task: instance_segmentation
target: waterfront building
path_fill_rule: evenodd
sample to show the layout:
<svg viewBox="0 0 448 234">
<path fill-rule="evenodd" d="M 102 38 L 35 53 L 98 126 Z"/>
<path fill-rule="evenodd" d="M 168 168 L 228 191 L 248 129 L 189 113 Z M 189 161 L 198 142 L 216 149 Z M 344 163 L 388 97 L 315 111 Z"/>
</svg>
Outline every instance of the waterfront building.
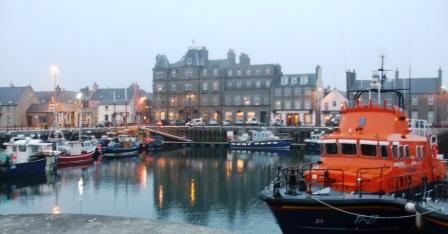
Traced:
<svg viewBox="0 0 448 234">
<path fill-rule="evenodd" d="M 286 126 L 315 125 L 320 122 L 320 109 L 319 104 L 324 94 L 324 90 L 322 82 L 322 74 L 321 67 L 318 65 L 315 70 L 315 73 L 297 74 L 288 74 L 282 75 L 280 79 L 275 80 L 272 92 L 272 118 Z"/>
<path fill-rule="evenodd" d="M 321 116 L 320 121 L 321 119 L 320 125 L 323 126 L 331 126 L 338 125 L 340 118 L 340 114 L 342 106 L 346 103 L 348 104 L 348 99 L 346 98 L 344 93 L 336 89 L 334 89 L 326 95 L 322 100 L 320 104 Z"/>
<path fill-rule="evenodd" d="M 171 64 L 165 55 L 157 55 L 153 72 L 154 116 L 156 120 L 162 119 L 171 120 L 197 118 L 201 117 L 207 120 L 212 119 L 220 121 L 225 120 L 233 121 L 246 119 L 250 117 L 257 117 L 262 122 L 268 123 L 271 99 L 270 95 L 272 82 L 281 77 L 281 69 L 279 65 L 271 64 L 251 65 L 249 55 L 242 53 L 239 57 L 239 62 L 237 63 L 235 53 L 230 49 L 225 59 L 209 59 L 208 50 L 204 47 L 190 47 L 186 54 L 177 62 Z"/>
<path fill-rule="evenodd" d="M 96 116 L 94 120 L 97 123 L 103 123 L 110 122 L 119 125 L 125 125 L 131 123 L 140 123 L 142 116 L 136 111 L 136 107 L 141 97 L 145 96 L 145 92 L 139 88 L 138 84 L 134 82 L 127 88 L 106 88 L 102 89 L 95 83 L 89 92 L 88 107 L 95 110 Z"/>
<path fill-rule="evenodd" d="M 410 114 L 410 118 L 427 120 L 435 125 L 443 124 L 447 124 L 446 99 L 445 90 L 442 81 L 442 69 L 438 68 L 438 76 L 426 78 L 419 77 L 405 78 L 400 78 L 398 69 L 397 71 L 396 69 L 394 78 L 387 79 L 384 84 L 383 89 L 400 89 L 404 95 L 405 104 L 404 106 Z M 353 95 L 356 90 L 367 89 L 370 87 L 371 79 L 365 80 L 358 80 L 355 70 L 351 71 L 346 71 L 347 97 L 350 103 L 353 104 Z M 386 95 L 386 99 L 390 105 L 390 103 L 395 103 L 395 99 L 388 95 Z M 411 94 L 409 98 L 409 88 L 410 86 Z M 368 98 L 364 97 L 362 99 L 366 100 Z"/>
<path fill-rule="evenodd" d="M 55 111 L 56 113 L 56 119 L 58 126 L 63 128 L 70 127 L 78 127 L 81 110 L 80 101 L 77 97 L 78 91 L 71 91 L 63 89 L 57 86 L 55 91 L 39 91 L 35 93 L 38 99 L 38 103 L 31 105 L 28 109 L 26 114 L 31 120 L 31 126 L 34 127 L 48 128 L 52 126 L 55 120 Z"/>
<path fill-rule="evenodd" d="M 0 87 L 0 128 L 8 130 L 13 128 L 28 127 L 32 125 L 32 116 L 27 116 L 26 112 L 29 107 L 33 104 L 38 103 L 38 99 L 34 91 L 31 86 L 20 87 L 16 87 L 12 85 L 8 87 Z"/>
</svg>

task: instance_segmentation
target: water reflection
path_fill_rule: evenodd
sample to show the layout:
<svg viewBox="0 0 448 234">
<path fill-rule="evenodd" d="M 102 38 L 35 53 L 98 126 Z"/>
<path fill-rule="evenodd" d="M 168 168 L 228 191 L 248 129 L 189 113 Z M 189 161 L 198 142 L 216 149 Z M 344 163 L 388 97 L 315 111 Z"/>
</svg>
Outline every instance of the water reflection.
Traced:
<svg viewBox="0 0 448 234">
<path fill-rule="evenodd" d="M 36 182 L 28 181 L 20 186 L 16 185 L 0 184 L 0 213 L 27 213 L 31 212 L 46 213 L 87 213 L 159 219 L 196 224 L 245 232 L 281 232 L 268 208 L 258 199 L 257 194 L 270 182 L 278 166 L 295 165 L 315 159 L 305 157 L 296 151 L 274 152 L 228 151 L 224 149 L 201 148 L 185 149 L 153 153 L 133 158 L 105 161 L 81 168 L 67 168 L 58 171 L 58 176 L 45 177 Z M 26 202 L 19 202 L 15 200 L 21 200 Z"/>
</svg>

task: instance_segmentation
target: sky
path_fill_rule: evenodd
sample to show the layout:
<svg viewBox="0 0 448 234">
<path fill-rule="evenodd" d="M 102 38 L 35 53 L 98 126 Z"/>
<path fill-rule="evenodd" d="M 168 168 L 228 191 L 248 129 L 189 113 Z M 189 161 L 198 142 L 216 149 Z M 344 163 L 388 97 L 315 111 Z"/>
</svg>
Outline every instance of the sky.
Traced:
<svg viewBox="0 0 448 234">
<path fill-rule="evenodd" d="M 411 77 L 436 77 L 439 66 L 444 70 L 444 86 L 448 86 L 448 1 L 442 0 L 315 0 L 311 1 L 297 0 L 253 1 L 247 0 L 163 0 L 159 1 L 139 0 L 0 0 L 0 86 L 20 86 L 31 85 L 36 91 L 53 90 L 54 82 L 49 70 L 52 65 L 58 65 L 57 85 L 69 90 L 77 90 L 97 82 L 100 88 L 112 88 L 129 86 L 135 80 L 143 90 L 152 91 L 152 68 L 157 54 L 166 54 L 171 63 L 178 61 L 192 44 L 208 47 L 210 59 L 223 59 L 230 48 L 238 54 L 243 52 L 249 54 L 252 64 L 281 64 L 283 74 L 312 73 L 318 63 L 322 68 L 324 85 L 345 90 L 345 71 L 355 69 L 361 78 L 370 79 L 373 70 L 379 67 L 381 54 L 386 55 L 385 68 L 398 69 L 401 77 L 408 77 L 411 69 Z"/>
</svg>

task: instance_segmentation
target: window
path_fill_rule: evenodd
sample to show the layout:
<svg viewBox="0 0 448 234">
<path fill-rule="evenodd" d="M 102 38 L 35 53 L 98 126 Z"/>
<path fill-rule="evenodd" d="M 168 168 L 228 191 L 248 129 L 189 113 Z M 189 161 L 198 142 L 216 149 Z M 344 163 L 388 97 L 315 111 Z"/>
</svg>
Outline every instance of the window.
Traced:
<svg viewBox="0 0 448 234">
<path fill-rule="evenodd" d="M 308 98 L 306 101 L 305 99 L 305 109 L 311 109 L 311 102 Z"/>
<path fill-rule="evenodd" d="M 246 87 L 248 87 L 248 88 L 252 86 L 252 80 L 246 80 Z"/>
<path fill-rule="evenodd" d="M 156 85 L 156 91 L 160 92 L 164 91 L 164 84 L 160 83 L 159 83 L 157 84 Z"/>
<path fill-rule="evenodd" d="M 428 105 L 434 105 L 434 96 L 428 96 Z"/>
<path fill-rule="evenodd" d="M 411 118 L 416 119 L 418 119 L 418 111 L 412 111 L 411 116 Z"/>
<path fill-rule="evenodd" d="M 325 102 L 324 105 L 324 110 L 327 111 L 328 111 L 329 107 L 328 102 Z"/>
<path fill-rule="evenodd" d="M 275 109 L 281 109 L 281 101 L 279 100 L 277 101 L 275 101 L 274 105 Z"/>
<path fill-rule="evenodd" d="M 271 69 L 270 68 L 266 68 L 265 73 L 266 71 L 266 75 L 270 75 L 271 73 Z"/>
<path fill-rule="evenodd" d="M 246 75 L 249 76 L 251 75 L 251 70 L 249 69 L 246 70 Z"/>
<path fill-rule="evenodd" d="M 227 87 L 231 88 L 233 86 L 233 82 L 234 81 L 230 80 L 228 81 L 227 82 Z"/>
<path fill-rule="evenodd" d="M 326 143 L 324 148 L 325 148 L 325 153 L 328 155 L 336 155 L 338 153 L 337 144 L 335 143 Z"/>
<path fill-rule="evenodd" d="M 232 97 L 230 96 L 225 96 L 225 105 L 230 105 L 233 103 L 231 101 Z"/>
<path fill-rule="evenodd" d="M 212 102 L 213 107 L 214 106 L 218 106 L 219 104 L 219 97 L 215 95 L 214 97 L 213 95 Z"/>
<path fill-rule="evenodd" d="M 228 76 L 232 76 L 233 75 L 233 71 L 232 70 L 228 70 L 227 73 Z"/>
<path fill-rule="evenodd" d="M 243 99 L 244 102 L 243 105 L 250 105 L 251 103 L 250 97 L 248 96 L 244 96 Z"/>
<path fill-rule="evenodd" d="M 310 87 L 306 87 L 305 90 L 305 95 L 309 95 L 307 96 L 311 95 L 311 88 Z"/>
<path fill-rule="evenodd" d="M 289 80 L 288 81 L 288 77 L 285 76 L 281 78 L 281 85 L 287 85 Z"/>
<path fill-rule="evenodd" d="M 291 101 L 289 100 L 285 100 L 284 105 L 284 109 L 288 110 L 291 109 Z"/>
<path fill-rule="evenodd" d="M 218 69 L 214 68 L 216 69 L 213 69 L 213 74 L 215 77 L 218 76 Z"/>
<path fill-rule="evenodd" d="M 337 102 L 335 101 L 333 101 L 332 104 L 333 107 L 336 107 L 337 106 Z"/>
<path fill-rule="evenodd" d="M 26 150 L 26 146 L 22 145 L 24 146 L 20 145 L 19 148 L 19 152 L 25 152 Z"/>
<path fill-rule="evenodd" d="M 292 91 L 290 87 L 285 87 L 284 90 L 284 96 L 291 96 Z"/>
<path fill-rule="evenodd" d="M 170 99 L 170 104 L 169 102 L 170 106 L 177 106 L 177 96 L 172 96 Z"/>
<path fill-rule="evenodd" d="M 428 121 L 430 122 L 434 122 L 434 112 L 432 111 L 428 111 L 427 113 Z"/>
<path fill-rule="evenodd" d="M 410 156 L 409 146 L 408 145 L 404 145 L 406 146 L 403 146 L 403 153 L 404 157 L 409 158 Z"/>
<path fill-rule="evenodd" d="M 294 90 L 294 95 L 301 95 L 302 91 L 301 87 L 295 87 Z"/>
<path fill-rule="evenodd" d="M 342 154 L 351 155 L 356 155 L 356 144 L 343 143 L 342 145 L 341 143 L 342 153 Z"/>
<path fill-rule="evenodd" d="M 188 82 L 184 84 L 184 87 L 185 91 L 192 91 L 193 89 L 193 84 L 189 82 Z"/>
<path fill-rule="evenodd" d="M 258 95 L 254 95 L 253 99 L 254 101 L 254 105 L 260 105 L 261 103 L 260 96 Z"/>
<path fill-rule="evenodd" d="M 208 74 L 208 72 L 205 68 L 202 72 L 202 74 L 205 78 Z"/>
<path fill-rule="evenodd" d="M 241 88 L 242 84 L 243 83 L 239 80 L 236 81 L 237 85 L 237 88 Z"/>
<path fill-rule="evenodd" d="M 392 154 L 394 158 L 398 158 L 399 156 L 398 149 L 398 145 L 393 145 L 392 148 Z"/>
<path fill-rule="evenodd" d="M 304 75 L 302 77 L 301 75 L 300 82 L 303 86 L 304 85 L 308 83 L 308 76 Z"/>
<path fill-rule="evenodd" d="M 17 151 L 17 147 L 15 146 L 13 146 L 12 149 L 13 152 L 16 152 Z"/>
<path fill-rule="evenodd" d="M 373 156 L 373 157 L 377 155 L 376 149 L 376 145 L 362 144 L 361 145 L 361 154 L 364 156 Z"/>
<path fill-rule="evenodd" d="M 156 78 L 160 78 L 158 79 L 163 78 L 164 78 L 165 73 L 162 71 L 157 71 L 155 75 L 156 75 Z"/>
<path fill-rule="evenodd" d="M 398 149 L 399 158 L 403 158 L 404 154 L 403 146 L 401 144 L 400 146 L 399 144 Z"/>
<path fill-rule="evenodd" d="M 260 69 L 256 69 L 255 73 L 257 74 L 255 75 L 260 75 L 261 74 L 261 70 Z"/>
<path fill-rule="evenodd" d="M 256 80 L 256 88 L 260 88 L 261 86 L 261 81 L 260 80 Z"/>
<path fill-rule="evenodd" d="M 387 159 L 388 157 L 388 149 L 387 145 L 382 145 L 380 146 L 381 156 L 382 158 Z"/>
<path fill-rule="evenodd" d="M 295 109 L 301 109 L 302 107 L 301 103 L 301 99 L 297 99 L 299 98 L 295 99 L 294 106 Z"/>
<path fill-rule="evenodd" d="M 107 114 L 105 115 L 104 116 L 105 121 L 109 121 L 109 117 L 108 119 L 109 115 Z"/>
<path fill-rule="evenodd" d="M 270 80 L 266 80 L 265 83 L 266 87 L 269 88 L 271 83 Z"/>
<path fill-rule="evenodd" d="M 237 70 L 237 76 L 241 76 L 242 75 L 242 71 L 241 70 Z"/>
<path fill-rule="evenodd" d="M 293 76 L 295 77 L 291 77 L 291 84 L 297 84 L 297 77 Z"/>
<path fill-rule="evenodd" d="M 418 97 L 416 96 L 412 96 L 412 105 L 416 105 L 414 106 L 418 105 Z"/>
<path fill-rule="evenodd" d="M 174 71 L 171 71 L 171 75 L 173 79 L 174 78 L 176 77 L 176 70 L 172 70 Z"/>
<path fill-rule="evenodd" d="M 202 83 L 202 89 L 203 91 L 207 91 L 208 89 L 208 84 L 209 83 L 206 82 Z"/>
<path fill-rule="evenodd" d="M 281 96 L 281 90 L 282 92 L 281 88 L 275 88 L 274 91 L 274 95 L 277 96 Z"/>
<path fill-rule="evenodd" d="M 267 95 L 263 97 L 263 105 L 269 105 L 270 103 L 270 97 Z"/>
<path fill-rule="evenodd" d="M 189 79 L 191 79 L 193 76 L 193 70 L 191 69 L 186 69 L 185 72 L 185 77 Z"/>
<path fill-rule="evenodd" d="M 177 90 L 177 83 L 171 83 L 171 85 L 170 90 L 174 92 Z"/>
<path fill-rule="evenodd" d="M 240 95 L 236 95 L 234 98 L 234 105 L 241 105 L 241 96 Z"/>
<path fill-rule="evenodd" d="M 202 106 L 207 106 L 208 104 L 208 96 L 204 95 L 201 95 L 200 100 L 201 107 Z"/>
<path fill-rule="evenodd" d="M 212 85 L 212 89 L 215 91 L 218 91 L 219 85 L 218 86 L 218 81 L 213 81 Z"/>
</svg>

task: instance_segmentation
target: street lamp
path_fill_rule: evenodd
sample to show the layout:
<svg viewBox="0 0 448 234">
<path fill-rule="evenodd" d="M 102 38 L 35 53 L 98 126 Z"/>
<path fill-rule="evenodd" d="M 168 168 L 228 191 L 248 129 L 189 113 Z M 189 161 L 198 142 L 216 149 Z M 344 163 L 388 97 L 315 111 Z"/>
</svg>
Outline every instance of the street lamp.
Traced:
<svg viewBox="0 0 448 234">
<path fill-rule="evenodd" d="M 56 89 L 56 84 L 57 76 L 59 72 L 59 70 L 58 66 L 54 65 L 53 64 L 50 68 L 50 73 L 54 79 L 54 87 L 53 100 L 51 100 L 50 107 L 51 110 L 52 108 L 54 120 L 53 121 L 53 128 L 58 129 L 58 117 L 56 111 L 56 94 L 57 96 Z"/>
<path fill-rule="evenodd" d="M 189 94 L 188 97 L 189 100 L 190 114 L 189 118 L 191 119 L 193 116 L 193 100 L 195 97 L 195 95 L 193 94 Z"/>
</svg>

